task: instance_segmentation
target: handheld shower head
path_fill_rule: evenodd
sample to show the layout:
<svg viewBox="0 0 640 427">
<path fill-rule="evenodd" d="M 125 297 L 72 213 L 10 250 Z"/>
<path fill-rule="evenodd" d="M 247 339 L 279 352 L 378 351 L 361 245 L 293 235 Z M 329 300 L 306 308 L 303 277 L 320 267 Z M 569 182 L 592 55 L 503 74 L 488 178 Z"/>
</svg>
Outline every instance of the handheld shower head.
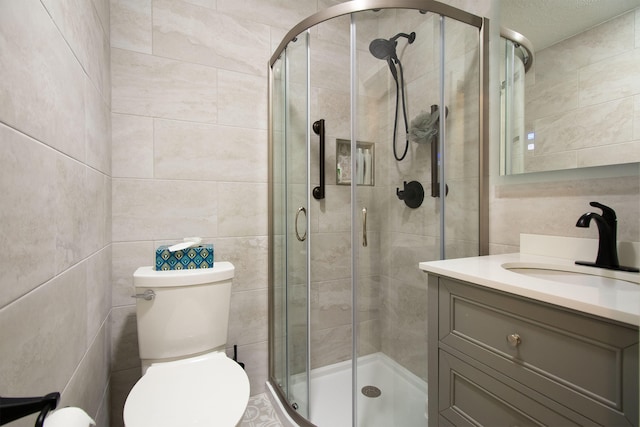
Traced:
<svg viewBox="0 0 640 427">
<path fill-rule="evenodd" d="M 397 43 L 395 40 L 379 39 L 374 39 L 370 44 L 369 49 L 372 55 L 377 58 L 383 60 L 387 61 L 390 70 L 396 82 L 398 80 L 397 71 L 395 64 L 399 61 L 397 57 L 396 51 L 396 47 Z"/>
<path fill-rule="evenodd" d="M 375 39 L 370 43 L 369 50 L 374 57 L 384 60 L 393 59 L 397 61 L 397 56 L 396 52 L 397 40 L 400 37 L 404 37 L 408 39 L 408 43 L 410 44 L 414 42 L 417 34 L 413 31 L 411 34 L 399 33 L 389 39 Z"/>
<path fill-rule="evenodd" d="M 409 34 L 403 33 L 399 33 L 389 39 L 375 39 L 370 42 L 369 49 L 372 55 L 377 58 L 386 61 L 396 84 L 396 107 L 394 123 L 393 140 L 394 157 L 399 161 L 403 160 L 406 155 L 408 148 L 408 136 L 407 134 L 405 149 L 402 155 L 398 156 L 396 152 L 396 132 L 398 111 L 398 107 L 400 92 L 402 95 L 402 104 L 404 116 L 405 130 L 406 134 L 409 133 L 404 93 L 404 81 L 402 65 L 396 53 L 397 39 L 401 37 L 407 38 L 409 44 L 413 43 L 416 37 L 416 33 L 412 32 Z M 398 79 L 398 68 L 400 76 Z"/>
<path fill-rule="evenodd" d="M 396 57 L 396 47 L 397 43 L 395 40 L 379 39 L 375 39 L 370 43 L 369 48 L 370 51 L 373 56 L 379 59 L 386 60 L 391 58 Z"/>
</svg>

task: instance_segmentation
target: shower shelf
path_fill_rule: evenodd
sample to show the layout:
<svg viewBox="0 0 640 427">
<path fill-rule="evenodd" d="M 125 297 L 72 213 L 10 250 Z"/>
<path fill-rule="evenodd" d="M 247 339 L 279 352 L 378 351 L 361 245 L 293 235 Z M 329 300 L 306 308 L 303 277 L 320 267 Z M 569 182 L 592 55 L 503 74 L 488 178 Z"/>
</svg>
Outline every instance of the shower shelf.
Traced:
<svg viewBox="0 0 640 427">
<path fill-rule="evenodd" d="M 365 165 L 361 171 L 359 168 L 356 178 L 357 185 L 371 186 L 375 186 L 375 144 L 370 142 L 357 141 L 356 145 L 357 149 L 357 156 L 356 163 Z M 352 181 L 351 162 L 351 141 L 344 139 L 336 139 L 336 183 L 339 185 L 350 185 Z"/>
</svg>

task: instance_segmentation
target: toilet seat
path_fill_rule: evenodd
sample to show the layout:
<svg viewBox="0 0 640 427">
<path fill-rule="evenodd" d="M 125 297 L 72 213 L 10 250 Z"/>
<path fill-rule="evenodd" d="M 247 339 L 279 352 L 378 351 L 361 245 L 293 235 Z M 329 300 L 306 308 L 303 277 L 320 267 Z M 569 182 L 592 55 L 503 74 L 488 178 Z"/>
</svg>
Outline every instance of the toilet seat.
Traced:
<svg viewBox="0 0 640 427">
<path fill-rule="evenodd" d="M 247 375 L 239 365 L 222 352 L 214 352 L 205 355 L 176 361 L 152 364 L 146 373 L 134 386 L 129 394 L 125 403 L 123 414 L 126 427 L 193 427 L 200 426 L 235 427 L 241 419 L 249 399 L 249 383 Z"/>
</svg>

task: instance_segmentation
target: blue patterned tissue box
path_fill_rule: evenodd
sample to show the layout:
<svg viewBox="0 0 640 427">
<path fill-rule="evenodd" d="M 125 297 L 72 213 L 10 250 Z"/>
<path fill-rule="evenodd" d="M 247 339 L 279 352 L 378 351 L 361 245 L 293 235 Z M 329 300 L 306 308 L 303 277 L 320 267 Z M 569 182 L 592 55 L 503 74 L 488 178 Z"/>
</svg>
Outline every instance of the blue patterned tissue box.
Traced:
<svg viewBox="0 0 640 427">
<path fill-rule="evenodd" d="M 214 263 L 214 250 L 212 244 L 204 244 L 173 252 L 168 251 L 169 246 L 165 245 L 158 247 L 156 251 L 156 270 L 176 270 L 189 269 L 212 268 Z"/>
</svg>

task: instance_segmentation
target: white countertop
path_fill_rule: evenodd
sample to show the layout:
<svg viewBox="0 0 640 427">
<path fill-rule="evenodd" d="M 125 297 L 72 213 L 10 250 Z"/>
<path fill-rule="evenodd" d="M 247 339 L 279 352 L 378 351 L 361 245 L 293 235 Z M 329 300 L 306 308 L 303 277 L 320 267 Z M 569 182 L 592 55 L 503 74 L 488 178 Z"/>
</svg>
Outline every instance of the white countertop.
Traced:
<svg viewBox="0 0 640 427">
<path fill-rule="evenodd" d="M 473 283 L 490 288 L 572 309 L 637 326 L 640 326 L 640 273 L 628 273 L 590 267 L 576 266 L 572 260 L 567 259 L 516 253 L 426 262 L 419 263 L 419 268 L 426 272 L 449 277 Z M 611 277 L 635 282 L 618 282 L 614 284 L 602 284 L 590 283 L 570 284 L 532 277 L 507 270 L 501 266 L 508 263 L 536 264 L 541 266 L 560 267 L 564 270 L 592 274 L 602 274 Z"/>
</svg>

